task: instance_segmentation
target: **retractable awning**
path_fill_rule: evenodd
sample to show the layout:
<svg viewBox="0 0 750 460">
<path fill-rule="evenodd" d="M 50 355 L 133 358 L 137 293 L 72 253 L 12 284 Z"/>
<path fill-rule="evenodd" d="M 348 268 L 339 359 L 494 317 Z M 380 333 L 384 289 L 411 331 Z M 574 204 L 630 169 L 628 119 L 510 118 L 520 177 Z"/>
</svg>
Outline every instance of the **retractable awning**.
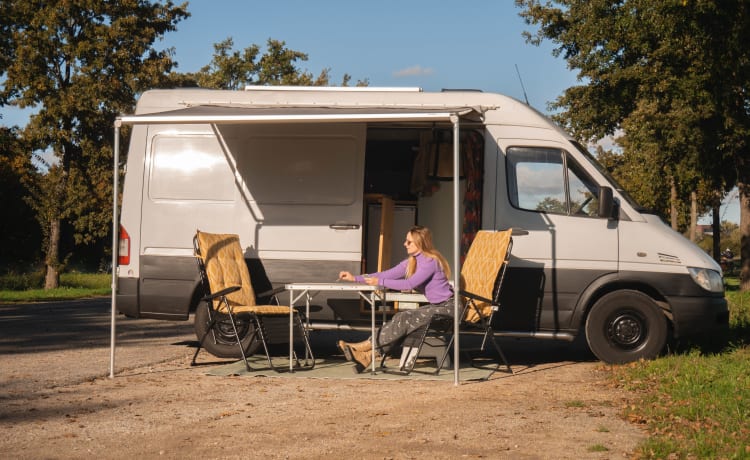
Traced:
<svg viewBox="0 0 750 460">
<path fill-rule="evenodd" d="M 113 215 L 112 266 L 117 268 L 118 230 L 119 150 L 121 125 L 166 124 L 209 124 L 294 123 L 365 122 L 369 123 L 404 122 L 440 122 L 453 125 L 453 217 L 454 229 L 453 246 L 454 286 L 460 286 L 460 226 L 462 221 L 459 214 L 459 122 L 481 122 L 485 112 L 493 107 L 445 106 L 334 106 L 326 105 L 304 106 L 249 106 L 222 103 L 218 104 L 186 104 L 185 108 L 166 111 L 119 116 L 115 122 L 113 168 Z M 114 377 L 114 360 L 116 344 L 116 296 L 117 274 L 114 268 L 112 272 L 110 377 Z M 459 321 L 454 321 L 454 384 L 459 385 L 459 355 L 460 351 L 458 327 Z M 457 319 L 460 311 L 459 296 L 455 296 L 454 314 Z"/>
<path fill-rule="evenodd" d="M 284 122 L 288 123 L 351 122 L 451 121 L 451 117 L 458 117 L 470 121 L 481 121 L 486 108 L 479 107 L 378 107 L 307 106 L 301 107 L 268 107 L 232 105 L 197 105 L 169 111 L 132 115 L 119 116 L 116 123 L 125 124 L 227 124 Z"/>
</svg>

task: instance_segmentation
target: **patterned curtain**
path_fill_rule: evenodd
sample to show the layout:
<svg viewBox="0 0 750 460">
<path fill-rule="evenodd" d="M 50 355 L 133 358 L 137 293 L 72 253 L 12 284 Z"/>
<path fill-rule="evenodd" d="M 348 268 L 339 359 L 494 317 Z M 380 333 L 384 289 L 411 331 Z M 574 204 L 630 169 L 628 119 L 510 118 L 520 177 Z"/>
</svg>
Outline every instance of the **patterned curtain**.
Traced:
<svg viewBox="0 0 750 460">
<path fill-rule="evenodd" d="M 470 246 L 477 232 L 481 227 L 483 176 L 484 143 L 481 135 L 475 131 L 466 132 L 462 145 L 464 173 L 466 181 L 466 189 L 463 203 L 465 211 L 461 240 L 461 247 L 460 262 L 463 263 Z"/>
</svg>

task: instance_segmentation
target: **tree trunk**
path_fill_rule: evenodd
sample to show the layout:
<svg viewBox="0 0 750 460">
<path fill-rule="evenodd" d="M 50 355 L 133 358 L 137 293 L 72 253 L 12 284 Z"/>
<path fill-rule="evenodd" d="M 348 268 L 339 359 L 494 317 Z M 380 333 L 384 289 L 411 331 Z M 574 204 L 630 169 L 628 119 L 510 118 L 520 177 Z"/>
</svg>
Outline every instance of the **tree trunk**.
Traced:
<svg viewBox="0 0 750 460">
<path fill-rule="evenodd" d="M 689 238 L 691 242 L 696 242 L 697 218 L 697 196 L 694 190 L 691 194 L 691 210 L 690 221 Z"/>
<path fill-rule="evenodd" d="M 678 220 L 677 201 L 678 197 L 677 194 L 677 190 L 675 181 L 674 176 L 670 176 L 670 208 L 671 226 L 673 230 L 678 231 Z"/>
<path fill-rule="evenodd" d="M 738 184 L 740 203 L 740 232 L 741 236 L 740 253 L 740 262 L 741 266 L 740 275 L 740 291 L 750 291 L 750 184 L 740 182 Z"/>
<path fill-rule="evenodd" d="M 50 231 L 45 260 L 46 263 L 45 290 L 59 288 L 59 252 L 60 230 L 60 218 L 54 218 L 50 223 Z"/>
<path fill-rule="evenodd" d="M 714 203 L 712 210 L 712 217 L 713 245 L 713 257 L 716 262 L 720 264 L 721 262 L 721 214 L 720 201 Z"/>
</svg>

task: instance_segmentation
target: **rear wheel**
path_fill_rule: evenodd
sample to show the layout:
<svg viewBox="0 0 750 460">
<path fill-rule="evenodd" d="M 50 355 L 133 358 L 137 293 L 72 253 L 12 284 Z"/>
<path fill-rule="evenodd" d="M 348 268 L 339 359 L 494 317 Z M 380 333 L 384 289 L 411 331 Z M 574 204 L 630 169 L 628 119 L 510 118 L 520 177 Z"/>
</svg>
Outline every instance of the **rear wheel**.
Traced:
<svg viewBox="0 0 750 460">
<path fill-rule="evenodd" d="M 226 319 L 220 320 L 215 324 L 212 331 L 210 331 L 203 341 L 203 348 L 214 356 L 221 358 L 232 358 L 241 359 L 242 357 L 231 323 L 227 316 Z M 246 355 L 253 355 L 260 345 L 258 341 L 252 344 L 252 347 L 248 348 L 254 331 L 254 326 L 247 320 L 235 318 L 235 323 Z M 196 309 L 194 324 L 194 330 L 199 341 L 206 333 L 210 320 L 207 302 L 202 302 Z"/>
<path fill-rule="evenodd" d="M 587 318 L 585 328 L 586 338 L 591 351 L 601 360 L 608 363 L 623 363 L 643 359 L 651 359 L 657 357 L 665 347 L 668 336 L 667 319 L 658 306 L 650 297 L 640 292 L 631 290 L 620 290 L 605 295 L 594 304 Z"/>
</svg>

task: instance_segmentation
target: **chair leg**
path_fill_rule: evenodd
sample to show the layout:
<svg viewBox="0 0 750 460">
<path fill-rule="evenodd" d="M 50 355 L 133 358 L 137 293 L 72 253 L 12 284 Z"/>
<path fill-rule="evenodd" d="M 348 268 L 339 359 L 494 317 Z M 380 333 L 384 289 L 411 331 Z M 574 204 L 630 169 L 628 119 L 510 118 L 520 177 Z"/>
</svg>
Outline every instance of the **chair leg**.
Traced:
<svg viewBox="0 0 750 460">
<path fill-rule="evenodd" d="M 495 349 L 499 355 L 505 365 L 506 366 L 509 373 L 513 374 L 513 371 L 506 357 L 498 343 L 497 342 L 493 332 L 491 335 L 491 341 Z M 499 365 L 498 363 L 498 367 L 499 369 Z"/>
<path fill-rule="evenodd" d="M 486 346 L 487 340 L 489 339 L 500 358 L 507 368 L 508 372 L 512 374 L 513 372 L 511 367 L 501 348 L 497 342 L 494 332 L 490 324 L 487 320 L 483 318 L 482 322 L 485 332 L 482 341 L 481 350 L 484 351 Z M 493 373 L 499 369 L 501 363 L 498 363 L 498 365 L 487 378 L 489 378 Z"/>
<path fill-rule="evenodd" d="M 199 342 L 191 362 L 191 366 L 197 365 L 197 357 L 200 351 L 203 347 L 204 342 L 209 333 L 214 333 L 213 328 L 216 324 L 218 318 L 216 314 L 212 314 L 210 306 L 206 306 L 208 312 L 209 322 L 203 335 L 199 338 Z"/>
<path fill-rule="evenodd" d="M 438 375 L 444 364 L 450 352 L 454 342 L 454 336 L 452 333 L 442 357 L 437 364 L 437 368 L 434 375 Z M 454 361 L 454 366 L 458 365 L 458 363 Z"/>
<path fill-rule="evenodd" d="M 271 369 L 277 372 L 282 372 L 274 366 L 271 358 L 269 349 L 267 343 L 265 334 L 263 330 L 264 326 L 261 318 L 256 316 L 255 319 L 255 332 L 257 333 L 265 352 L 267 360 Z"/>
<path fill-rule="evenodd" d="M 315 358 L 313 354 L 309 339 L 308 331 L 304 326 L 302 319 L 298 313 L 294 313 L 297 320 L 297 324 L 302 334 L 303 341 L 306 349 L 305 364 L 307 367 L 307 361 L 308 355 L 312 362 L 311 366 L 307 369 L 309 370 L 313 369 L 315 365 Z"/>
<path fill-rule="evenodd" d="M 213 327 L 216 323 L 216 319 L 212 318 L 207 327 L 205 332 L 203 333 L 202 337 L 200 337 L 198 345 L 194 354 L 191 362 L 191 366 L 197 365 L 196 359 L 200 351 L 203 346 L 203 343 L 209 332 L 211 332 Z"/>
<path fill-rule="evenodd" d="M 237 339 L 237 343 L 247 370 L 252 372 L 252 369 L 250 365 L 247 357 L 240 337 L 238 332 L 234 318 L 230 310 L 228 313 L 236 339 Z M 252 337 L 250 343 L 255 339 Z"/>
</svg>

